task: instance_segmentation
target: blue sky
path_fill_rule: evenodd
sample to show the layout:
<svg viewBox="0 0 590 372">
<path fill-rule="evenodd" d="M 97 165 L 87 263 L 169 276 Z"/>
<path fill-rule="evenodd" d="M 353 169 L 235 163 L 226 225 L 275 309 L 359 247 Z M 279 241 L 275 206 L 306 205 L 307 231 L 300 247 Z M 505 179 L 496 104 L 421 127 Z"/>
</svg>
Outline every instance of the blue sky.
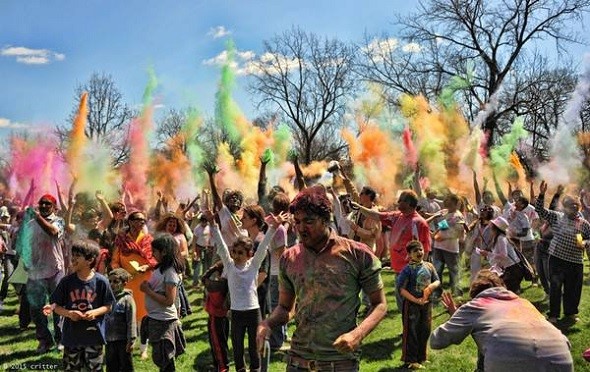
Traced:
<svg viewBox="0 0 590 372">
<path fill-rule="evenodd" d="M 206 114 L 212 114 L 220 67 L 208 62 L 223 52 L 227 38 L 232 37 L 239 51 L 262 52 L 264 41 L 294 25 L 315 33 L 344 40 L 360 41 L 365 33 L 393 32 L 394 10 L 408 10 L 408 1 L 371 1 L 366 3 L 352 0 L 334 2 L 321 0 L 292 2 L 261 0 L 224 1 L 220 0 L 178 1 L 95 0 L 83 1 L 15 1 L 1 0 L 0 5 L 0 135 L 5 135 L 14 127 L 40 128 L 65 122 L 74 105 L 74 90 L 77 84 L 86 82 L 94 71 L 111 74 L 127 102 L 139 105 L 148 77 L 147 66 L 153 66 L 159 81 L 157 95 L 163 108 L 182 108 L 193 104 Z M 246 114 L 254 113 L 253 103 L 241 89 L 247 84 L 245 78 L 238 78 L 236 99 Z"/>
<path fill-rule="evenodd" d="M 186 1 L 123 0 L 52 1 L 0 0 L 0 136 L 4 136 L 13 128 L 46 128 L 65 121 L 73 107 L 75 86 L 87 81 L 93 72 L 104 72 L 112 75 L 128 104 L 139 105 L 148 78 L 147 68 L 153 66 L 159 81 L 157 96 L 163 109 L 195 106 L 208 115 L 213 113 L 214 98 L 219 77 L 219 66 L 211 62 L 224 51 L 226 38 L 232 37 L 239 52 L 262 53 L 264 41 L 294 25 L 322 36 L 335 37 L 347 41 L 361 41 L 365 32 L 372 34 L 388 33 L 395 36 L 394 12 L 411 12 L 418 2 L 403 0 L 372 0 L 363 2 L 356 0 L 303 0 L 296 2 L 261 0 L 204 0 Z M 238 78 L 236 100 L 245 113 L 252 119 L 255 112 L 252 101 L 242 89 L 246 84 L 246 78 Z M 573 53 L 582 56 L 587 47 Z"/>
</svg>

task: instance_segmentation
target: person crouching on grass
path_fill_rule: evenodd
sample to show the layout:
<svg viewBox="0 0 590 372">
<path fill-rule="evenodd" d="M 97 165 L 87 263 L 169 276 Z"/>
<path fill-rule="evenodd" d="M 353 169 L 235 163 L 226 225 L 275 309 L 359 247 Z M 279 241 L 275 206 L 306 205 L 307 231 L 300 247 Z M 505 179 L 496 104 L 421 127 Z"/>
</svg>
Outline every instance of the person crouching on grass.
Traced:
<svg viewBox="0 0 590 372">
<path fill-rule="evenodd" d="M 143 281 L 140 286 L 140 290 L 145 293 L 145 304 L 148 315 L 142 320 L 142 333 L 147 332 L 149 341 L 152 346 L 152 359 L 160 371 L 175 371 L 175 358 L 184 353 L 186 343 L 179 318 L 178 286 L 180 285 L 180 274 L 185 271 L 184 259 L 181 255 L 179 245 L 176 239 L 170 233 L 164 233 L 151 242 L 153 256 L 158 263 L 149 281 Z"/>
<path fill-rule="evenodd" d="M 132 352 L 135 340 L 137 336 L 136 305 L 130 290 L 124 289 L 131 276 L 125 269 L 118 268 L 109 272 L 108 277 L 112 290 L 116 298 L 116 302 L 113 307 L 112 311 L 106 315 L 106 343 L 105 362 L 107 372 L 134 372 L 132 357 Z"/>
<path fill-rule="evenodd" d="M 403 299 L 402 304 L 402 319 L 403 327 L 402 350 L 402 359 L 405 368 L 414 369 L 423 369 L 422 363 L 426 362 L 427 358 L 426 352 L 432 324 L 432 305 L 429 300 L 433 290 L 440 286 L 440 281 L 434 267 L 431 263 L 423 261 L 424 251 L 422 244 L 418 240 L 412 240 L 405 246 L 411 261 L 406 265 L 397 278 L 397 289 Z"/>
<path fill-rule="evenodd" d="M 103 362 L 103 346 L 106 342 L 104 315 L 110 312 L 115 299 L 107 278 L 101 274 L 95 272 L 94 267 L 101 248 L 94 242 L 89 240 L 74 242 L 72 246 L 71 267 L 72 273 L 63 278 L 59 283 L 50 298 L 56 313 L 64 318 L 61 343 L 64 347 L 63 360 L 65 371 L 80 371 L 85 369 L 89 371 L 101 371 Z"/>
</svg>

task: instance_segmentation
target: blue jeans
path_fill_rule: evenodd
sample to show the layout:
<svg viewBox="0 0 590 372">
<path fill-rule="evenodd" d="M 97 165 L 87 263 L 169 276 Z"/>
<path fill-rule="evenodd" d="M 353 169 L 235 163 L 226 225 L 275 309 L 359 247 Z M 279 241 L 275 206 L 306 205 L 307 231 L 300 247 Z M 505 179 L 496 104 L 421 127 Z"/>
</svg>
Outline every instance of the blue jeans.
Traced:
<svg viewBox="0 0 590 372">
<path fill-rule="evenodd" d="M 443 274 L 445 266 L 448 267 L 450 281 L 449 285 L 454 295 L 457 293 L 459 289 L 458 285 L 459 273 L 459 253 L 450 252 L 435 248 L 433 251 L 433 264 L 437 272 L 438 277 L 441 282 L 441 286 L 435 291 L 439 296 L 442 292 Z"/>
</svg>

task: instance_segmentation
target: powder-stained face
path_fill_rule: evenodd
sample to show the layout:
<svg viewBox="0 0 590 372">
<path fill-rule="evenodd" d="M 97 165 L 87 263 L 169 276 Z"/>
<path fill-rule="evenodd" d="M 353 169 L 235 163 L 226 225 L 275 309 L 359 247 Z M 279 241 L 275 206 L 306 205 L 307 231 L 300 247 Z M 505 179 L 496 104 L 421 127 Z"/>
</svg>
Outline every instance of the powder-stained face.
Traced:
<svg viewBox="0 0 590 372">
<path fill-rule="evenodd" d="M 323 244 L 329 235 L 329 230 L 325 221 L 324 221 L 317 215 L 308 214 L 303 211 L 297 211 L 293 216 L 294 226 L 299 238 L 299 241 L 307 248 L 319 250 L 323 247 L 319 246 Z"/>
<path fill-rule="evenodd" d="M 120 293 L 124 288 L 126 283 L 118 277 L 113 275 L 114 276 L 109 276 L 109 280 L 111 287 L 112 291 L 115 293 Z"/>
<path fill-rule="evenodd" d="M 39 201 L 38 205 L 41 216 L 46 217 L 54 213 L 55 209 L 55 205 L 49 200 L 44 198 Z"/>
<path fill-rule="evenodd" d="M 423 260 L 424 254 L 424 250 L 421 246 L 420 248 L 414 248 L 409 252 L 410 261 L 415 262 L 420 262 Z"/>
</svg>

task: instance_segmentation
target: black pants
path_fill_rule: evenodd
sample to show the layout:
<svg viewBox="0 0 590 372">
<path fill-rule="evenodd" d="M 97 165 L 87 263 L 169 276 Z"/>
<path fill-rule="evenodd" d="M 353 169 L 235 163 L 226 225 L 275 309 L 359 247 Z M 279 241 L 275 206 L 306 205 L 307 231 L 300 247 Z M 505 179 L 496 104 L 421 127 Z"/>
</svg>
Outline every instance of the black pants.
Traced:
<svg viewBox="0 0 590 372">
<path fill-rule="evenodd" d="M 126 352 L 127 340 L 120 340 L 116 341 L 107 342 L 106 347 L 105 357 L 106 369 L 107 372 L 134 372 L 132 357 L 132 353 Z"/>
<path fill-rule="evenodd" d="M 428 303 L 424 305 L 418 305 L 404 299 L 403 302 L 402 321 L 403 325 L 402 351 L 402 361 L 409 363 L 421 363 L 427 360 L 427 343 L 431 332 L 432 314 L 432 304 Z"/>
<path fill-rule="evenodd" d="M 256 340 L 256 332 L 258 325 L 261 321 L 261 317 L 259 309 L 254 309 L 245 311 L 231 310 L 231 335 L 234 359 L 236 371 L 245 371 L 244 348 L 244 338 L 247 332 L 248 336 L 248 349 L 250 360 L 250 371 L 257 371 L 260 367 L 260 356 L 257 349 Z"/>
<path fill-rule="evenodd" d="M 554 256 L 550 256 L 549 261 L 550 283 L 550 308 L 549 317 L 559 318 L 560 314 L 562 298 L 563 300 L 563 308 L 565 316 L 574 315 L 578 314 L 578 307 L 580 302 L 583 282 L 583 265 L 570 262 L 560 259 Z"/>
<path fill-rule="evenodd" d="M 229 371 L 228 347 L 229 331 L 229 319 L 226 317 L 216 317 L 210 315 L 207 322 L 209 342 L 216 372 L 224 372 Z"/>
</svg>

